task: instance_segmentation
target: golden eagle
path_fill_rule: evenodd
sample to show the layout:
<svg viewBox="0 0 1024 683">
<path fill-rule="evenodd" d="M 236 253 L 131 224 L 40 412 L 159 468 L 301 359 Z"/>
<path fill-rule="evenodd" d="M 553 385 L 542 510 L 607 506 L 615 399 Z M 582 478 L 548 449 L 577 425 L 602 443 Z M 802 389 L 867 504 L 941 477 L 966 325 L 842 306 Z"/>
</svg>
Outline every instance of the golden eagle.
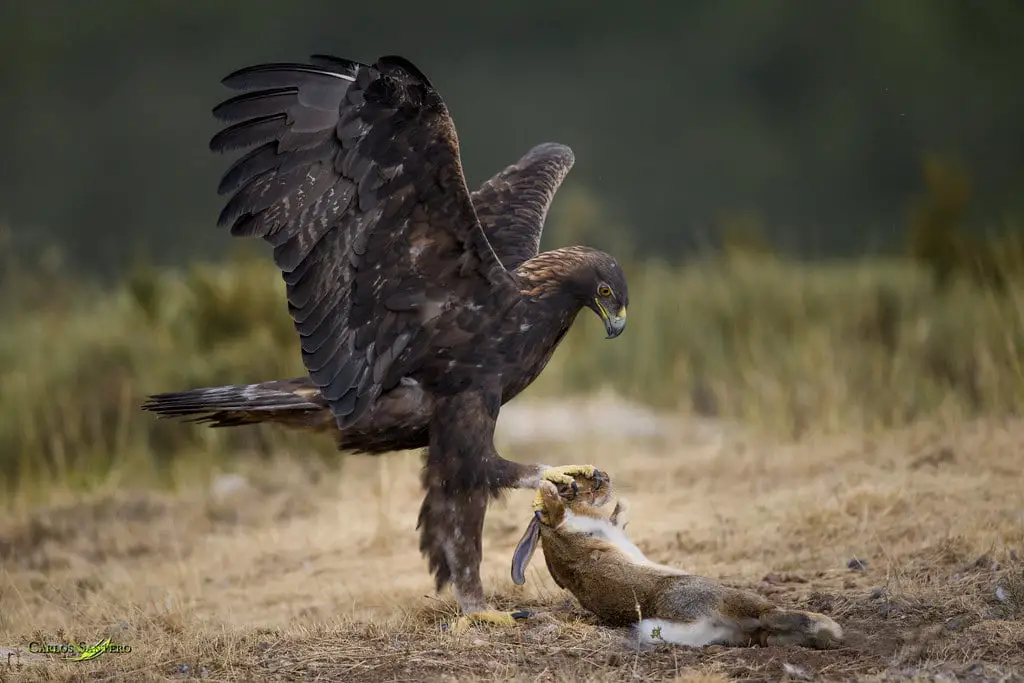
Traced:
<svg viewBox="0 0 1024 683">
<path fill-rule="evenodd" d="M 425 496 L 419 515 L 420 543 L 439 590 L 451 582 L 465 618 L 505 622 L 520 614 L 488 610 L 479 575 L 483 522 L 489 497 L 509 488 L 536 488 L 543 479 L 571 487 L 577 477 L 600 477 L 592 466 L 523 465 L 501 458 L 492 438 L 500 407 L 536 379 L 584 305 L 601 317 L 609 339 L 623 332 L 628 301 L 627 283 L 619 264 L 605 252 L 578 246 L 537 253 L 548 204 L 575 160 L 569 147 L 555 143 L 539 145 L 470 194 L 463 174 L 455 129 L 445 103 L 425 75 L 405 58 L 387 55 L 372 65 L 316 54 L 306 63 L 261 64 L 234 71 L 222 83 L 245 92 L 216 106 L 214 116 L 230 124 L 212 137 L 210 148 L 217 153 L 252 147 L 224 173 L 218 191 L 230 196 L 218 220 L 238 236 L 258 236 L 269 242 L 286 284 L 288 309 L 300 338 L 306 378 L 150 395 L 142 407 L 160 415 L 225 426 L 272 422 L 302 429 L 333 432 L 341 449 L 369 453 L 427 447 L 423 477 Z"/>
</svg>

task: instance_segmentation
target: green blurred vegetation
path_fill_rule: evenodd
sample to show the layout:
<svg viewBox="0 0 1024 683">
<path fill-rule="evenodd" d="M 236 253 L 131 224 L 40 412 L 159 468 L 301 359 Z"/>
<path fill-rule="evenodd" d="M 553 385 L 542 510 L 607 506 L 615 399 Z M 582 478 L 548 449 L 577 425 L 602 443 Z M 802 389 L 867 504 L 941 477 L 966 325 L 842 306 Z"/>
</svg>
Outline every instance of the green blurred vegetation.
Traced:
<svg viewBox="0 0 1024 683">
<path fill-rule="evenodd" d="M 923 164 L 924 192 L 911 203 L 908 228 L 910 255 L 929 269 L 936 287 L 944 288 L 950 285 L 955 275 L 962 274 L 980 284 L 1003 290 L 1007 284 L 1007 277 L 1024 272 L 1024 233 L 1008 224 L 1002 231 L 972 231 L 965 225 L 972 192 L 970 179 L 966 170 L 955 160 L 932 154 L 926 157 Z"/>
<path fill-rule="evenodd" d="M 1024 283 L 1017 272 L 1005 272 L 1000 290 L 955 268 L 937 288 L 927 265 L 910 259 L 866 259 L 829 263 L 800 263 L 769 253 L 755 238 L 753 246 L 742 240 L 681 267 L 651 259 L 626 261 L 632 300 L 628 332 L 613 343 L 605 341 L 600 323 L 585 311 L 546 370 L 525 396 L 586 392 L 609 386 L 630 398 L 666 409 L 739 420 L 796 439 L 808 431 L 885 428 L 932 416 L 1008 415 L 1018 413 L 1024 393 Z M 23 295 L 3 299 L 0 335 L 0 466 L 7 487 L 56 481 L 86 487 L 112 476 L 162 477 L 181 458 L 217 463 L 227 456 L 293 452 L 302 456 L 335 457 L 332 440 L 261 427 L 218 430 L 159 420 L 137 408 L 144 394 L 202 386 L 250 382 L 302 375 L 298 347 L 285 307 L 280 277 L 266 255 L 245 249 L 223 263 L 197 263 L 186 269 L 158 269 L 140 262 L 119 285 L 103 287 L 68 278 L 53 253 L 38 264 L 10 263 L 5 291 L 17 286 Z M 564 220 L 553 231 L 572 230 L 573 220 Z"/>
</svg>

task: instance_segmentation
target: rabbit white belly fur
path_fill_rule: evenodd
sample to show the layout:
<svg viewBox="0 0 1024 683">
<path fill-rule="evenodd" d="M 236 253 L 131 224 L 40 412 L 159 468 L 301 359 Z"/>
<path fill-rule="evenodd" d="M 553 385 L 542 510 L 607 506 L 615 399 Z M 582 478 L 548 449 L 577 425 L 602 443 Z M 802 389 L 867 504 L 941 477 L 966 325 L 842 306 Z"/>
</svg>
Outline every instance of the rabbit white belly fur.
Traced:
<svg viewBox="0 0 1024 683">
<path fill-rule="evenodd" d="M 607 520 L 584 516 L 577 516 L 566 510 L 563 522 L 559 527 L 560 531 L 568 533 L 594 536 L 608 541 L 614 545 L 621 551 L 638 563 L 649 564 L 649 560 L 642 553 L 626 536 L 622 530 L 614 526 Z"/>
<path fill-rule="evenodd" d="M 662 619 L 644 619 L 635 625 L 635 634 L 642 643 L 649 644 L 670 643 L 694 647 L 701 647 L 727 640 L 733 629 L 711 619 L 706 618 L 691 622 L 681 622 Z"/>
<path fill-rule="evenodd" d="M 570 511 L 566 509 L 564 520 L 559 527 L 560 531 L 567 533 L 587 535 L 601 538 L 611 543 L 619 550 L 637 564 L 657 567 L 666 573 L 683 575 L 687 573 L 674 567 L 664 566 L 649 560 L 636 545 L 631 542 L 622 529 L 614 525 L 608 520 L 585 516 L 575 515 Z"/>
</svg>

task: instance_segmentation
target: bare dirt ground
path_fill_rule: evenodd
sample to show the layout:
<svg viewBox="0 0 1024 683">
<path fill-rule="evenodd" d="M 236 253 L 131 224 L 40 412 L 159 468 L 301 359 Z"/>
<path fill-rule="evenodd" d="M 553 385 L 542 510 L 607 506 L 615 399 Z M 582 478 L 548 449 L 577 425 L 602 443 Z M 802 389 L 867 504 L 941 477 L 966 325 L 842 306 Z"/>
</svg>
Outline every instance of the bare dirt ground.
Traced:
<svg viewBox="0 0 1024 683">
<path fill-rule="evenodd" d="M 517 460 L 553 463 L 591 462 L 611 472 L 620 494 L 632 501 L 631 536 L 652 559 L 756 590 L 784 604 L 828 613 L 843 625 L 849 640 L 840 650 L 816 651 L 788 648 L 638 648 L 623 630 L 601 628 L 552 582 L 540 557 L 534 559 L 524 587 L 514 586 L 508 573 L 512 550 L 529 519 L 530 492 L 515 492 L 491 508 L 486 524 L 484 578 L 496 606 L 532 608 L 536 616 L 512 629 L 479 626 L 458 637 L 447 627 L 456 613 L 450 592 L 437 596 L 417 549 L 418 453 L 348 458 L 338 468 L 293 457 L 243 467 L 176 495 L 118 491 L 8 516 L 0 525 L 0 681 L 157 681 L 199 678 L 212 681 L 626 680 L 1024 680 L 1024 422 L 935 423 L 885 435 L 807 438 L 798 444 L 774 444 L 713 423 L 670 422 L 636 414 L 625 425 L 615 407 L 563 442 L 537 425 L 575 420 L 571 409 L 561 418 L 545 407 L 548 423 L 521 411 L 503 416 L 502 451 Z M 98 641 L 107 637 L 131 652 L 109 652 L 88 662 L 64 662 L 59 655 L 28 652 L 29 642 Z"/>
</svg>

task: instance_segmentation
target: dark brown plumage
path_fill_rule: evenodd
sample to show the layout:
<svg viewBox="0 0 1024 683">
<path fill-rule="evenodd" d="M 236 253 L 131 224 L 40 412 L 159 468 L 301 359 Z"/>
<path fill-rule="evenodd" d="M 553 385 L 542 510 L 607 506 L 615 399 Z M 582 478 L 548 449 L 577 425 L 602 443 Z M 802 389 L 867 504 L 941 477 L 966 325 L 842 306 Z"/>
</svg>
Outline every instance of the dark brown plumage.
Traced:
<svg viewBox="0 0 1024 683">
<path fill-rule="evenodd" d="M 250 91 L 220 104 L 213 113 L 231 124 L 211 139 L 214 152 L 256 147 L 234 162 L 221 181 L 220 192 L 230 195 L 219 220 L 235 235 L 260 236 L 273 246 L 273 256 L 285 279 L 289 310 L 300 338 L 307 378 L 151 395 L 143 407 L 165 417 L 178 417 L 222 427 L 264 422 L 334 434 L 341 449 L 372 453 L 428 447 L 423 481 L 427 492 L 420 515 L 421 545 L 440 588 L 452 581 L 465 614 L 486 610 L 478 572 L 483 519 L 489 496 L 509 487 L 536 486 L 541 478 L 566 477 L 544 466 L 524 466 L 501 458 L 494 449 L 493 432 L 499 409 L 536 378 L 584 305 L 603 318 L 609 338 L 623 331 L 628 295 L 624 274 L 611 256 L 582 246 L 537 254 L 543 222 L 555 192 L 574 162 L 570 148 L 552 143 L 539 145 L 470 194 L 463 176 L 454 126 L 442 99 L 424 75 L 403 57 L 383 57 L 372 66 L 321 55 L 307 64 L 268 64 L 241 69 L 223 80 L 229 87 Z"/>
</svg>

